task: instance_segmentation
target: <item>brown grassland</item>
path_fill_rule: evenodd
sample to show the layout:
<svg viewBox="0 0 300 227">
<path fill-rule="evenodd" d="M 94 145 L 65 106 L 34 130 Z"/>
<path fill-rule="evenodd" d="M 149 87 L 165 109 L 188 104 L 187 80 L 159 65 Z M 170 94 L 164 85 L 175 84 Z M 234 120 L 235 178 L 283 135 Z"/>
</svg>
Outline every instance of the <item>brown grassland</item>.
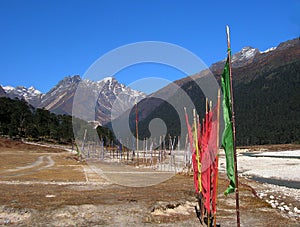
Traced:
<svg viewBox="0 0 300 227">
<path fill-rule="evenodd" d="M 194 212 L 194 206 L 196 202 L 193 186 L 193 176 L 178 174 L 165 182 L 149 187 L 127 187 L 111 183 L 93 172 L 85 161 L 78 161 L 76 155 L 61 149 L 27 144 L 2 138 L 0 144 L 0 225 L 25 226 L 201 226 Z M 286 217 L 279 211 L 273 208 L 256 195 L 257 190 L 264 190 L 265 185 L 240 177 L 240 202 L 241 226 L 299 226 L 299 220 Z M 234 226 L 236 222 L 234 194 L 225 197 L 223 193 L 228 183 L 224 174 L 220 174 L 219 179 L 217 222 L 224 226 Z"/>
</svg>

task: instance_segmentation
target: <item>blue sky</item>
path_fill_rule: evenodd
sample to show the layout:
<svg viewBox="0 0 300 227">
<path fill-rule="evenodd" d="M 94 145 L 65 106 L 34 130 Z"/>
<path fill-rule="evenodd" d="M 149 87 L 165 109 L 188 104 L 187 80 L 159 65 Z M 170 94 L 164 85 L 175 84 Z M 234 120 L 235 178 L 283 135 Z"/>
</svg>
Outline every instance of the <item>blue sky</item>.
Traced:
<svg viewBox="0 0 300 227">
<path fill-rule="evenodd" d="M 231 29 L 231 43 L 233 53 L 237 52 L 245 46 L 251 46 L 264 50 L 277 45 L 281 42 L 298 37 L 300 33 L 300 0 L 283 1 L 279 0 L 223 1 L 216 1 L 138 0 L 118 0 L 77 1 L 73 0 L 0 0 L 0 84 L 4 86 L 9 85 L 15 86 L 22 85 L 28 87 L 32 85 L 45 93 L 67 75 L 83 75 L 93 62 L 106 53 L 120 46 L 135 42 L 146 41 L 160 41 L 172 43 L 187 49 L 202 59 L 208 66 L 226 57 L 226 44 L 225 25 L 229 25 Z M 143 67 L 133 67 L 117 74 L 117 79 L 124 83 L 129 84 L 144 76 L 165 77 L 169 80 L 175 80 L 184 75 L 180 72 L 147 65 Z"/>
</svg>

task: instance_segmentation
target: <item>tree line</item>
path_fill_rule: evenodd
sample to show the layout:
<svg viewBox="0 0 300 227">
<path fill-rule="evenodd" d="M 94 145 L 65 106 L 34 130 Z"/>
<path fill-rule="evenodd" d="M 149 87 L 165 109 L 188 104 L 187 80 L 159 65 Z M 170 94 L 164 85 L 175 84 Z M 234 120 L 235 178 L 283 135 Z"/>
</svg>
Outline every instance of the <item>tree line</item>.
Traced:
<svg viewBox="0 0 300 227">
<path fill-rule="evenodd" d="M 254 72 L 250 70 L 240 69 L 240 71 L 233 69 L 233 82 L 236 125 L 236 142 L 238 146 L 251 145 L 300 143 L 300 100 L 299 96 L 300 86 L 300 61 L 296 61 L 281 66 L 271 65 L 268 67 L 258 69 Z M 141 135 L 147 137 L 149 122 L 153 119 L 158 117 L 164 120 L 167 126 L 168 133 L 175 135 L 180 135 L 180 121 L 177 116 L 167 102 L 164 102 L 154 110 L 139 124 Z M 180 86 L 192 100 L 200 116 L 204 116 L 205 104 L 205 97 L 195 82 L 187 80 L 184 84 Z M 179 92 L 173 95 L 178 101 L 182 100 Z M 241 81 L 235 81 L 236 76 L 242 77 Z M 215 75 L 216 79 L 220 78 L 220 75 Z M 134 121 L 133 115 L 131 120 Z"/>
<path fill-rule="evenodd" d="M 92 135 L 93 127 L 83 120 L 78 119 L 72 120 L 72 116 L 55 114 L 43 108 L 35 108 L 29 104 L 24 100 L 12 99 L 5 97 L 0 97 L 0 136 L 8 136 L 11 138 L 25 138 L 31 140 L 37 141 L 41 140 L 50 142 L 61 143 L 70 143 L 74 141 L 73 124 L 74 123 L 77 131 L 83 135 L 85 130 L 87 130 L 87 139 L 92 139 L 90 135 Z M 113 140 L 114 137 L 111 131 L 99 125 L 96 130 L 96 135 L 105 140 Z"/>
<path fill-rule="evenodd" d="M 241 83 L 235 87 L 235 102 L 236 118 L 237 144 L 242 145 L 280 144 L 293 143 L 300 143 L 300 100 L 299 96 L 300 86 L 300 61 L 296 61 L 282 66 L 270 68 L 269 70 L 257 72 L 256 79 L 248 83 Z"/>
</svg>

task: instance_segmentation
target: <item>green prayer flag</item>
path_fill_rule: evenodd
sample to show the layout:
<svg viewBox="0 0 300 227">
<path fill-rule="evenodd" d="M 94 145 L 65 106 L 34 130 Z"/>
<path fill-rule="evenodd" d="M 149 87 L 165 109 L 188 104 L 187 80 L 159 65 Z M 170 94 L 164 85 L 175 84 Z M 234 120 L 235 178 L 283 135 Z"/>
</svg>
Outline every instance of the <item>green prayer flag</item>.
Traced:
<svg viewBox="0 0 300 227">
<path fill-rule="evenodd" d="M 222 147 L 224 148 L 226 156 L 226 163 L 227 177 L 229 178 L 230 182 L 229 186 L 224 193 L 226 195 L 235 191 L 235 186 L 236 186 L 235 182 L 234 159 L 233 135 L 232 126 L 232 115 L 231 96 L 230 81 L 229 62 L 229 58 L 227 58 L 227 59 L 221 79 L 223 98 L 223 114 L 225 125 L 222 137 Z"/>
</svg>

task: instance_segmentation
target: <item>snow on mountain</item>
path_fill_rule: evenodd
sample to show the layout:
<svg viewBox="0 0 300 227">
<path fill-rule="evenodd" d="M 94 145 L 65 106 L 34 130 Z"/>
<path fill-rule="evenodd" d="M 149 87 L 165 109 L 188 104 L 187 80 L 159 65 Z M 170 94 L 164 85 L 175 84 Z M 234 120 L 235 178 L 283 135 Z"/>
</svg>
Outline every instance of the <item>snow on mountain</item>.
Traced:
<svg viewBox="0 0 300 227">
<path fill-rule="evenodd" d="M 42 94 L 42 92 L 41 92 L 33 87 L 34 86 L 32 86 L 28 88 L 28 90 L 31 94 L 38 95 Z"/>
<path fill-rule="evenodd" d="M 256 56 L 260 54 L 260 51 L 256 48 L 254 48 L 249 46 L 241 49 L 242 50 L 232 55 L 231 59 L 232 65 L 233 68 L 237 68 L 242 67 L 248 64 L 252 63 Z M 223 70 L 225 64 L 226 58 L 222 59 L 224 60 L 215 63 L 210 66 L 210 70 L 212 71 L 216 71 Z"/>
<path fill-rule="evenodd" d="M 98 82 L 102 82 L 101 81 L 105 83 L 106 83 L 113 80 L 113 77 L 105 77 L 107 78 L 103 78 L 103 79 Z"/>
<path fill-rule="evenodd" d="M 272 51 L 276 49 L 278 47 L 272 47 L 264 51 L 259 52 L 261 53 L 267 53 Z"/>
<path fill-rule="evenodd" d="M 32 86 L 28 88 L 21 86 L 14 87 L 8 86 L 3 87 L 3 96 L 7 96 L 14 99 L 14 98 L 23 99 L 33 106 L 35 107 L 48 109 L 52 112 L 59 114 L 65 114 L 72 115 L 73 101 L 78 87 L 79 85 L 82 93 L 80 100 L 80 106 L 78 108 L 83 114 L 85 110 L 96 106 L 96 110 L 91 112 L 96 119 L 92 119 L 102 122 L 100 123 L 107 123 L 110 119 L 111 109 L 112 109 L 115 101 L 118 100 L 118 105 L 113 107 L 120 111 L 123 111 L 126 106 L 130 105 L 136 101 L 147 96 L 143 93 L 132 89 L 120 83 L 114 77 L 107 77 L 99 81 L 93 81 L 86 79 L 82 79 L 79 75 L 66 77 L 48 92 L 44 94 Z M 86 120 L 92 120 L 84 115 L 80 115 L 76 116 Z M 90 103 L 90 102 L 96 100 L 96 103 Z"/>
<path fill-rule="evenodd" d="M 18 86 L 14 88 L 15 87 L 9 86 L 4 86 L 3 88 L 6 93 L 6 95 L 10 98 L 15 99 L 13 98 L 23 99 L 33 106 L 37 106 L 40 102 L 43 96 L 42 92 L 36 89 L 32 86 L 29 88 L 27 88 L 23 86 Z"/>
<path fill-rule="evenodd" d="M 261 52 L 256 48 L 248 47 L 243 47 L 241 51 L 237 53 L 232 56 L 232 66 L 235 67 L 240 67 L 245 65 L 251 63 L 254 58 L 256 55 L 257 54 Z"/>
<path fill-rule="evenodd" d="M 14 87 L 10 86 L 3 86 L 3 89 L 7 92 L 13 91 L 16 90 Z"/>
<path fill-rule="evenodd" d="M 257 51 L 257 49 L 250 47 L 243 47 L 241 51 L 236 54 L 233 55 L 232 60 L 233 62 L 237 60 L 242 61 L 240 60 L 245 60 L 249 59 L 253 57 Z"/>
<path fill-rule="evenodd" d="M 97 113 L 98 121 L 106 123 L 116 116 L 111 115 L 112 108 L 114 109 L 114 113 L 122 113 L 128 110 L 128 108 L 133 107 L 134 103 L 146 97 L 146 94 L 132 89 L 129 87 L 127 87 L 123 84 L 119 83 L 116 79 L 112 78 L 108 79 L 106 78 L 102 80 L 97 82 L 101 89 L 98 97 L 96 111 L 97 109 Z"/>
<path fill-rule="evenodd" d="M 39 106 L 39 107 L 43 107 L 55 113 L 62 114 L 75 115 L 75 116 L 89 121 L 96 120 L 102 123 L 107 123 L 110 119 L 111 110 L 116 99 L 122 100 L 122 107 L 128 106 L 129 103 L 134 103 L 137 98 L 140 99 L 147 96 L 143 93 L 132 89 L 120 83 L 114 77 L 107 77 L 99 81 L 92 81 L 87 79 L 83 79 L 78 76 L 69 76 L 62 80 L 44 96 Z M 74 96 L 76 96 L 76 110 L 74 113 L 73 108 Z M 120 111 L 124 110 L 120 107 Z"/>
<path fill-rule="evenodd" d="M 4 86 L 3 89 L 8 93 L 13 93 L 17 95 L 24 96 L 37 96 L 42 94 L 42 92 L 40 92 L 40 91 L 36 89 L 32 86 L 28 88 L 27 88 L 23 86 L 18 86 L 15 88 L 11 86 Z"/>
</svg>

